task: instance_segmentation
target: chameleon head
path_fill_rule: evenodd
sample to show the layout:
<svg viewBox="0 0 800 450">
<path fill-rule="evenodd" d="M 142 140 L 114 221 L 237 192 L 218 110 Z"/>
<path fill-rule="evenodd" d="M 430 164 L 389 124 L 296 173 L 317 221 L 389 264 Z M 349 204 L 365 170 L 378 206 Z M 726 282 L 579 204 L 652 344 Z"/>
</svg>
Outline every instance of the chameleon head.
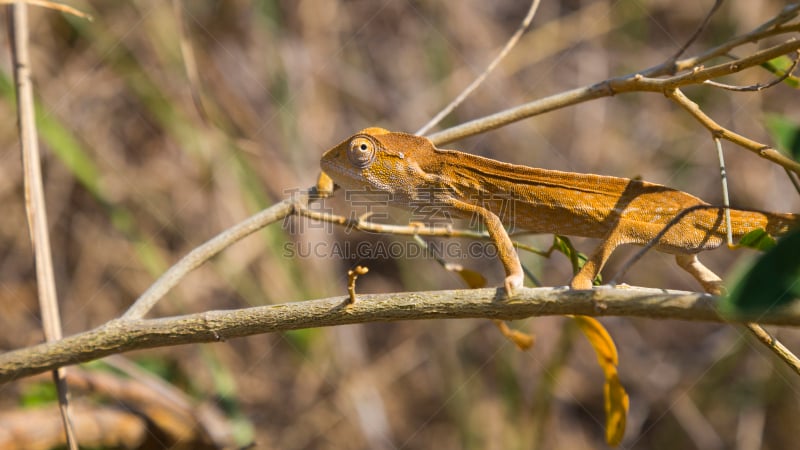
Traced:
<svg viewBox="0 0 800 450">
<path fill-rule="evenodd" d="M 428 177 L 419 164 L 419 158 L 413 157 L 427 150 L 433 151 L 433 145 L 425 138 L 403 133 L 396 133 L 380 128 L 367 128 L 352 136 L 328 151 L 322 157 L 320 163 L 322 170 L 339 186 L 345 189 L 363 190 L 369 188 L 404 196 L 409 196 L 416 185 Z"/>
</svg>

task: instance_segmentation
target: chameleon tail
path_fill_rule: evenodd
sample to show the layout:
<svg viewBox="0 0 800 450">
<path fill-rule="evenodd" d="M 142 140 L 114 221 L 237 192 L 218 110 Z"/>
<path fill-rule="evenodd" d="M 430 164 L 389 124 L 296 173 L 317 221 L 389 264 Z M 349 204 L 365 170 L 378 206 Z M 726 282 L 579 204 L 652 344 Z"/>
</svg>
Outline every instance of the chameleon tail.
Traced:
<svg viewBox="0 0 800 450">
<path fill-rule="evenodd" d="M 764 229 L 770 236 L 777 237 L 785 234 L 791 229 L 800 226 L 800 215 L 789 213 L 767 213 L 735 210 L 731 210 L 731 224 L 734 231 L 734 236 L 739 237 L 755 229 L 760 228 Z"/>
</svg>

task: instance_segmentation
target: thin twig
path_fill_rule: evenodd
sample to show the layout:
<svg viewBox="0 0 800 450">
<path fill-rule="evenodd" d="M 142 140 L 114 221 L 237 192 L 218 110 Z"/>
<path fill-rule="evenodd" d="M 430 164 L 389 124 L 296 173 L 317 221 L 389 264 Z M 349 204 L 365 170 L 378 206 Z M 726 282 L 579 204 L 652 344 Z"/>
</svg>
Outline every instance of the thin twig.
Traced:
<svg viewBox="0 0 800 450">
<path fill-rule="evenodd" d="M 29 51 L 28 46 L 29 36 L 27 6 L 24 2 L 8 6 L 9 28 L 17 98 L 18 124 L 24 176 L 25 203 L 31 242 L 34 251 L 38 296 L 46 341 L 56 341 L 62 338 L 62 333 L 50 245 L 37 133 Z M 69 414 L 68 390 L 64 368 L 53 371 L 53 378 L 58 394 L 59 407 L 65 432 L 67 445 L 72 449 L 77 450 L 78 446 Z"/>
<path fill-rule="evenodd" d="M 609 83 L 624 83 L 632 78 L 658 77 L 675 73 L 674 66 L 681 70 L 700 67 L 698 65 L 715 57 L 729 54 L 732 49 L 747 43 L 757 42 L 765 38 L 777 35 L 794 33 L 800 31 L 800 24 L 782 27 L 776 25 L 789 20 L 800 10 L 800 3 L 785 8 L 784 12 L 749 33 L 730 40 L 697 56 L 684 59 L 670 64 L 669 61 L 650 68 L 540 99 L 434 133 L 428 136 L 436 144 L 445 144 L 533 116 L 571 105 L 623 92 L 610 89 Z M 796 38 L 790 38 L 786 42 L 762 51 L 773 50 L 778 47 L 778 53 L 758 62 L 759 64 L 773 58 L 795 50 L 799 47 Z M 713 75 L 721 76 L 740 71 L 746 67 L 730 62 L 733 71 Z M 673 80 L 680 77 L 676 75 L 662 80 Z M 659 86 L 660 89 L 679 87 L 675 86 Z M 637 88 L 642 91 L 653 90 Z M 776 21 L 779 16 L 782 21 Z"/>
<path fill-rule="evenodd" d="M 352 218 L 334 214 L 321 212 L 309 209 L 298 203 L 293 213 L 300 216 L 345 227 L 351 229 L 368 232 L 417 237 L 421 236 L 434 237 L 469 238 L 473 239 L 492 240 L 487 231 L 476 231 L 465 229 L 457 229 L 450 226 L 443 227 L 427 226 L 421 223 L 416 223 L 403 226 L 399 225 L 370 222 L 364 217 Z M 514 247 L 548 258 L 554 249 L 552 246 L 547 252 L 515 240 L 512 240 Z M 524 234 L 530 234 L 527 232 L 511 233 L 512 237 Z M 425 241 L 417 241 L 422 245 Z"/>
<path fill-rule="evenodd" d="M 714 58 L 729 54 L 733 49 L 746 44 L 755 43 L 769 37 L 796 32 L 800 29 L 800 24 L 783 25 L 796 17 L 800 11 L 800 3 L 795 3 L 787 6 L 777 15 L 748 33 L 732 38 L 717 46 L 707 50 L 696 56 L 683 59 L 678 61 L 668 60 L 641 72 L 642 75 L 651 76 L 671 75 L 681 71 L 690 69 Z"/>
<path fill-rule="evenodd" d="M 609 284 L 616 284 L 625 274 L 644 254 L 655 246 L 673 226 L 677 225 L 685 216 L 699 210 L 726 210 L 726 207 L 704 204 L 699 204 L 683 209 L 664 225 L 662 229 L 621 266 L 609 281 Z M 755 209 L 749 209 L 740 208 L 739 211 L 745 211 L 765 214 L 769 214 L 768 212 Z"/>
<path fill-rule="evenodd" d="M 715 0 L 714 4 L 706 15 L 701 23 L 690 38 L 686 42 L 669 60 L 674 67 L 675 62 L 688 48 L 693 43 L 694 43 L 710 22 L 712 16 L 719 8 L 722 4 L 724 0 Z"/>
<path fill-rule="evenodd" d="M 789 178 L 797 193 L 800 194 L 800 181 L 798 181 L 797 176 L 798 175 L 793 172 L 789 171 L 788 169 L 784 168 L 788 178 Z"/>
<path fill-rule="evenodd" d="M 121 320 L 133 320 L 142 318 L 148 311 L 190 272 L 229 246 L 258 230 L 270 224 L 285 218 L 292 213 L 297 204 L 308 202 L 309 194 L 316 191 L 312 189 L 297 192 L 294 197 L 282 201 L 272 206 L 220 233 L 213 238 L 191 251 L 162 275 L 148 290 L 144 292 L 122 316 Z"/>
<path fill-rule="evenodd" d="M 743 58 L 706 68 L 698 67 L 689 72 L 666 78 L 654 78 L 644 75 L 647 71 L 609 79 L 599 83 L 575 89 L 520 105 L 431 134 L 427 137 L 436 145 L 441 145 L 498 128 L 528 118 L 554 110 L 596 99 L 631 92 L 657 92 L 665 94 L 685 108 L 704 126 L 719 136 L 751 151 L 800 175 L 800 164 L 783 155 L 775 149 L 747 138 L 722 127 L 705 114 L 677 88 L 684 86 L 701 84 L 708 80 L 738 72 L 759 65 L 776 57 L 800 49 L 800 42 L 795 38 L 791 38 L 786 41 Z"/>
<path fill-rule="evenodd" d="M 795 51 L 795 56 L 791 65 L 781 76 L 767 83 L 758 83 L 753 85 L 743 86 L 739 86 L 731 85 L 710 80 L 706 80 L 703 84 L 720 88 L 731 91 L 738 92 L 755 92 L 770 88 L 780 83 L 792 75 L 792 74 L 797 67 L 800 60 L 800 51 Z"/>
<path fill-rule="evenodd" d="M 189 88 L 195 108 L 202 121 L 207 125 L 209 124 L 209 118 L 202 91 L 198 69 L 195 54 L 191 43 L 188 36 L 188 32 L 184 16 L 182 0 L 172 0 L 173 10 L 177 24 L 176 29 L 178 33 L 178 38 L 183 63 L 187 78 Z"/>
<path fill-rule="evenodd" d="M 715 145 L 720 166 L 720 176 L 726 227 L 726 239 L 729 247 L 733 247 L 733 241 L 731 221 L 730 204 L 727 175 L 722 145 L 720 140 L 716 135 L 713 139 Z"/>
<path fill-rule="evenodd" d="M 357 302 L 356 291 L 356 281 L 359 276 L 368 273 L 369 269 L 366 267 L 358 265 L 354 269 L 348 270 L 348 304 L 352 305 Z"/>
<path fill-rule="evenodd" d="M 783 361 L 797 373 L 800 375 L 800 360 L 786 347 L 779 341 L 773 337 L 762 327 L 755 323 L 749 323 L 744 326 L 757 337 L 759 341 L 772 351 Z M 733 241 L 731 221 L 731 212 L 727 178 L 721 141 L 717 136 L 713 138 L 717 152 L 720 165 L 720 172 L 726 228 L 726 238 L 728 246 L 733 248 L 734 244 Z"/>
<path fill-rule="evenodd" d="M 761 325 L 753 323 L 746 323 L 744 326 L 763 344 L 772 351 L 788 366 L 796 373 L 800 376 L 800 359 L 795 355 L 778 340 L 768 333 Z"/>
<path fill-rule="evenodd" d="M 223 341 L 232 338 L 271 332 L 359 323 L 452 318 L 483 318 L 507 320 L 517 320 L 529 317 L 559 315 L 620 316 L 699 321 L 744 323 L 754 321 L 752 317 L 725 318 L 718 312 L 718 298 L 707 294 L 650 288 L 628 287 L 624 288 L 600 288 L 587 291 L 576 291 L 563 288 L 520 288 L 511 300 L 503 299 L 502 289 L 477 289 L 360 295 L 356 304 L 346 305 L 346 296 L 232 310 L 210 311 L 168 318 L 133 320 L 113 320 L 95 329 L 55 341 L 0 354 L 0 383 L 46 371 L 66 365 L 80 363 L 127 351 L 192 343 Z M 800 327 L 800 304 L 793 303 L 758 318 L 759 323 Z M 598 303 L 606 305 L 603 309 L 595 308 Z"/>
<path fill-rule="evenodd" d="M 618 280 L 622 279 L 627 272 L 644 254 L 655 246 L 671 228 L 679 223 L 686 215 L 699 210 L 709 210 L 707 209 L 723 210 L 725 207 L 703 204 L 699 204 L 682 210 L 663 226 L 659 233 L 654 236 L 648 243 L 643 246 L 619 268 L 609 281 L 609 284 L 616 284 Z"/>
<path fill-rule="evenodd" d="M 410 236 L 421 235 L 419 236 L 442 237 L 457 237 L 477 239 L 489 239 L 489 232 L 482 232 L 460 229 L 455 229 L 451 227 L 431 227 L 420 223 L 416 223 L 408 225 L 398 225 L 378 223 L 369 221 L 364 217 L 352 218 L 339 215 L 312 210 L 299 205 L 293 212 L 300 216 L 345 227 L 349 229 L 356 229 L 361 231 L 399 235 Z"/>
<path fill-rule="evenodd" d="M 93 17 L 90 15 L 68 5 L 46 0 L 0 0 L 0 4 L 7 4 L 22 3 L 29 4 L 33 6 L 38 6 L 68 14 L 91 21 L 93 21 Z"/>
<path fill-rule="evenodd" d="M 707 80 L 739 72 L 745 69 L 759 65 L 774 58 L 800 49 L 800 42 L 795 38 L 791 38 L 786 41 L 743 58 L 706 68 L 698 67 L 692 71 L 665 78 L 654 78 L 645 71 L 612 78 L 590 85 L 567 91 L 504 110 L 494 114 L 434 133 L 428 136 L 437 145 L 443 144 L 501 127 L 508 124 L 557 109 L 599 98 L 611 96 L 621 93 L 636 92 L 653 92 L 664 93 L 682 86 L 700 84 Z"/>
<path fill-rule="evenodd" d="M 414 133 L 418 135 L 423 135 L 440 122 L 467 98 L 473 91 L 479 87 L 488 76 L 505 57 L 517 43 L 521 37 L 527 30 L 538 8 L 540 0 L 533 0 L 525 17 L 516 32 L 512 35 L 498 55 L 495 58 L 477 78 L 468 86 L 449 104 L 418 130 Z"/>
<path fill-rule="evenodd" d="M 666 93 L 669 98 L 677 103 L 693 116 L 714 135 L 732 142 L 759 155 L 764 158 L 780 165 L 786 169 L 800 175 L 800 163 L 784 155 L 777 150 L 722 127 L 701 110 L 698 105 L 687 97 L 683 93 L 680 89 L 675 89 Z"/>
</svg>

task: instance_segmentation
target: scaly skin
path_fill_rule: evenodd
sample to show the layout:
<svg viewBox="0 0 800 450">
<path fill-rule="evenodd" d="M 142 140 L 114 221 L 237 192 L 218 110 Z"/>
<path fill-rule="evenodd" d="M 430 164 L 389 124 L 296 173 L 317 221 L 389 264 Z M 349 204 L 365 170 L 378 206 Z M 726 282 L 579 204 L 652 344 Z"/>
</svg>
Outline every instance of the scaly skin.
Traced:
<svg viewBox="0 0 800 450">
<path fill-rule="evenodd" d="M 572 289 L 591 289 L 592 282 L 616 247 L 623 244 L 647 245 L 677 214 L 689 207 L 708 204 L 690 194 L 653 183 L 616 177 L 556 171 L 509 164 L 453 150 L 438 150 L 427 138 L 368 127 L 326 152 L 321 159 L 321 169 L 335 184 L 347 189 L 363 190 L 368 187 L 389 193 L 391 202 L 400 206 L 410 207 L 423 205 L 438 207 L 463 217 L 480 217 L 497 247 L 506 273 L 505 288 L 508 295 L 524 281 L 519 259 L 504 226 L 540 233 L 550 233 L 603 239 L 601 243 L 571 283 Z M 723 208 L 693 210 L 674 224 L 656 244 L 654 249 L 675 255 L 679 265 L 695 277 L 708 292 L 720 294 L 721 280 L 697 260 L 696 253 L 718 247 L 725 242 L 726 231 Z M 774 236 L 781 235 L 800 222 L 797 215 L 731 210 L 732 236 L 737 238 L 758 227 Z"/>
</svg>

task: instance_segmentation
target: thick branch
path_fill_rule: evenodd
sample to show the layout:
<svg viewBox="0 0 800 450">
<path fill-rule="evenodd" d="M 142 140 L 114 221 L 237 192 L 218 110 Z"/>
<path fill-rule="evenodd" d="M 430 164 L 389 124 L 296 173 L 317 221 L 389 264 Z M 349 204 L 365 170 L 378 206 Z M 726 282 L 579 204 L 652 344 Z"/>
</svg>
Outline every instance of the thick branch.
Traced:
<svg viewBox="0 0 800 450">
<path fill-rule="evenodd" d="M 276 305 L 224 311 L 213 311 L 167 318 L 143 320 L 115 320 L 95 329 L 53 342 L 0 354 L 0 383 L 39 373 L 66 365 L 80 363 L 127 351 L 191 343 L 223 341 L 230 338 L 272 332 L 358 323 L 451 318 L 483 318 L 513 320 L 536 316 L 576 314 L 594 316 L 624 316 L 716 322 L 726 322 L 716 308 L 716 298 L 705 294 L 678 291 L 630 287 L 613 289 L 600 288 L 589 291 L 574 291 L 563 288 L 522 288 L 512 300 L 501 300 L 496 289 L 461 290 L 359 295 L 356 304 L 346 306 L 348 298 L 344 296 Z M 759 317 L 758 322 L 766 324 L 800 326 L 800 306 Z"/>
</svg>

